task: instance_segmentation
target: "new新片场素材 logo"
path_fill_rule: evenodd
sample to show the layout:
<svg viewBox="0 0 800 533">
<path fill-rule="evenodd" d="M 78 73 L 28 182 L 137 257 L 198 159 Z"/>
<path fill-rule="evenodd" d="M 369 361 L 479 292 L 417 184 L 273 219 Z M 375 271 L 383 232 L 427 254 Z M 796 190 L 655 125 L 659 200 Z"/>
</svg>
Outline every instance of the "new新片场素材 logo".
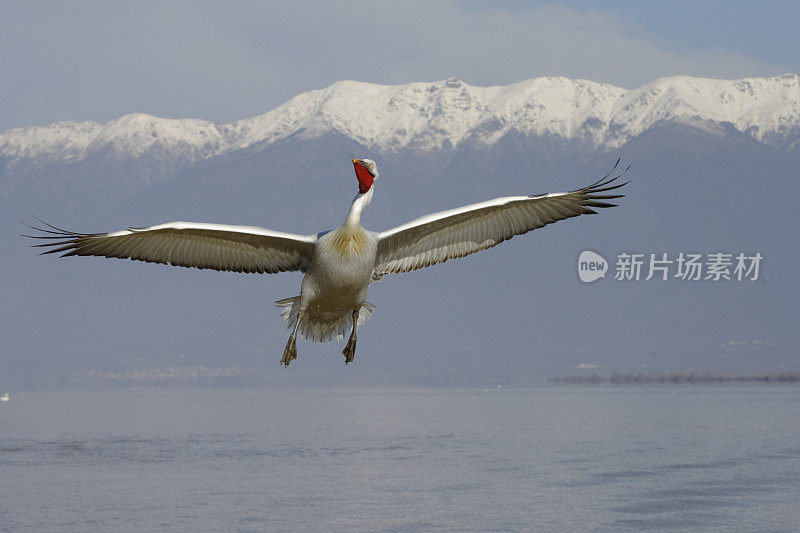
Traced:
<svg viewBox="0 0 800 533">
<path fill-rule="evenodd" d="M 760 252 L 748 253 L 740 252 L 736 253 L 716 252 L 704 254 L 700 253 L 682 252 L 671 254 L 667 252 L 645 253 L 621 252 L 616 255 L 613 279 L 617 281 L 648 281 L 655 278 L 664 281 L 672 279 L 683 281 L 699 281 L 706 280 L 714 282 L 729 281 L 758 281 L 764 257 Z M 577 266 L 580 280 L 585 283 L 590 283 L 605 277 L 610 265 L 603 256 L 590 250 L 585 250 L 580 253 Z"/>
</svg>

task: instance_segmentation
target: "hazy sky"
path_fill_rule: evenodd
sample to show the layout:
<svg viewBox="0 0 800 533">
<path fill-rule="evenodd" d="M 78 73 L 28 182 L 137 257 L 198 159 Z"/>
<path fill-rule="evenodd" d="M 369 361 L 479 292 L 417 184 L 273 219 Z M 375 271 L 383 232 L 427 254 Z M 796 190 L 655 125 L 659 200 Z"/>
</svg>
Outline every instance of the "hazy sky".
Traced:
<svg viewBox="0 0 800 533">
<path fill-rule="evenodd" d="M 800 72 L 799 1 L 791 0 L 768 2 L 609 2 L 567 1 L 555 4 L 542 2 L 361 2 L 357 1 L 317 2 L 11 2 L 0 0 L 0 93 L 3 97 L 0 130 L 61 120 L 107 121 L 128 113 L 140 112 L 169 117 L 195 117 L 225 122 L 266 112 L 299 92 L 322 87 L 341 79 L 386 83 L 435 80 L 454 76 L 477 85 L 503 84 L 543 75 L 565 75 L 632 87 L 664 75 L 685 74 L 727 78 Z"/>
</svg>

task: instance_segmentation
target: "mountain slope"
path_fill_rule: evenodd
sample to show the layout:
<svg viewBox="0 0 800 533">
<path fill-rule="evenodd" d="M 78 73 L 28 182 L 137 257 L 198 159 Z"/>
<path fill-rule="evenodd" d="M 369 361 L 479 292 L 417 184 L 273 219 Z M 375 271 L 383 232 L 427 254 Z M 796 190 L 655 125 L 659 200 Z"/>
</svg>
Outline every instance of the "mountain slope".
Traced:
<svg viewBox="0 0 800 533">
<path fill-rule="evenodd" d="M 664 78 L 631 90 L 594 82 L 556 77 L 537 78 L 505 86 L 475 87 L 456 79 L 389 86 L 343 80 L 326 88 L 301 94 L 266 114 L 223 125 L 195 119 L 164 119 L 141 114 L 128 115 L 106 124 L 61 122 L 42 127 L 18 128 L 0 134 L 0 156 L 6 160 L 33 159 L 76 161 L 107 149 L 121 157 L 138 157 L 149 152 L 188 163 L 262 143 L 269 144 L 297 136 L 307 138 L 332 133 L 339 133 L 371 149 L 391 153 L 410 147 L 426 150 L 452 149 L 468 138 L 491 144 L 510 131 L 536 135 L 549 135 L 586 141 L 594 146 L 619 147 L 661 121 L 681 121 L 713 130 L 725 122 L 761 141 L 778 146 L 800 130 L 800 75 L 788 74 L 775 77 L 720 80 L 682 76 Z"/>
</svg>

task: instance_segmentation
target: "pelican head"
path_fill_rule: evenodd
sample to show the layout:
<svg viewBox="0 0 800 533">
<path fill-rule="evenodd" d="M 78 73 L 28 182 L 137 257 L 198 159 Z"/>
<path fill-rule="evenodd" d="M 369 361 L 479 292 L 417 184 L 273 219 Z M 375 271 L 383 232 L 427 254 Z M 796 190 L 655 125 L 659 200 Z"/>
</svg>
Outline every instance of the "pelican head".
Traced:
<svg viewBox="0 0 800 533">
<path fill-rule="evenodd" d="M 354 166 L 357 179 L 359 183 L 359 192 L 362 194 L 366 193 L 372 187 L 373 183 L 379 176 L 375 162 L 369 159 L 362 159 L 354 158 L 352 161 Z"/>
</svg>

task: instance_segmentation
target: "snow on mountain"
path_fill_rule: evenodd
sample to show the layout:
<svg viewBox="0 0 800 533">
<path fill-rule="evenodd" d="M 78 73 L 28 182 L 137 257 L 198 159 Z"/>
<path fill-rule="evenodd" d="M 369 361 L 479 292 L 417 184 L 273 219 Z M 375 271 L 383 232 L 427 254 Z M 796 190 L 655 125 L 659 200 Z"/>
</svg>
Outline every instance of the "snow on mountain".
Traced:
<svg viewBox="0 0 800 533">
<path fill-rule="evenodd" d="M 663 78 L 632 90 L 594 82 L 556 77 L 537 78 L 505 86 L 475 87 L 456 79 L 389 86 L 343 80 L 326 88 L 301 94 L 266 114 L 223 125 L 196 119 L 164 119 L 142 114 L 128 115 L 106 124 L 63 122 L 46 126 L 14 129 L 0 134 L 0 156 L 8 158 L 37 158 L 79 160 L 92 153 L 109 148 L 121 156 L 136 157 L 149 151 L 193 161 L 263 143 L 270 143 L 296 136 L 309 138 L 336 131 L 371 148 L 393 153 L 406 147 L 450 150 L 467 139 L 490 144 L 512 130 L 531 135 L 549 135 L 586 141 L 595 146 L 619 147 L 662 121 L 680 121 L 717 132 L 720 123 L 727 123 L 761 141 L 776 145 L 800 130 L 800 75 L 788 74 L 776 77 L 721 80 L 680 76 Z"/>
<path fill-rule="evenodd" d="M 611 124 L 612 130 L 618 127 L 623 134 L 620 140 L 639 135 L 661 120 L 677 120 L 697 125 L 704 121 L 730 124 L 738 130 L 747 133 L 764 142 L 777 141 L 800 128 L 800 74 L 785 74 L 780 76 L 765 78 L 749 78 L 738 80 L 721 80 L 683 76 L 662 78 L 628 93 L 617 105 Z"/>
<path fill-rule="evenodd" d="M 150 148 L 157 147 L 187 151 L 190 159 L 205 158 L 220 152 L 228 146 L 215 124 L 197 119 L 164 119 L 142 114 L 128 115 L 104 125 L 86 148 L 88 152 L 111 145 L 117 151 L 139 156 Z"/>
<path fill-rule="evenodd" d="M 236 147 L 241 148 L 263 141 L 275 141 L 294 135 L 311 137 L 331 131 L 336 131 L 365 145 L 389 151 L 395 151 L 410 146 L 425 149 L 451 149 L 473 134 L 488 142 L 492 142 L 511 129 L 537 134 L 553 134 L 568 138 L 585 135 L 581 127 L 588 120 L 609 121 L 614 104 L 626 91 L 616 87 L 587 81 L 562 78 L 538 78 L 507 86 L 475 87 L 456 79 L 427 83 L 420 82 L 394 86 L 387 86 L 349 81 L 338 82 L 325 89 L 301 94 L 270 113 L 231 125 L 231 139 Z"/>
<path fill-rule="evenodd" d="M 165 119 L 143 114 L 130 114 L 103 125 L 90 122 L 60 122 L 41 127 L 27 127 L 10 130 L 0 134 L 0 155 L 13 158 L 31 158 L 44 157 L 48 159 L 79 160 L 91 153 L 109 148 L 118 154 L 135 157 L 155 148 L 161 149 L 173 154 L 183 154 L 190 160 L 207 158 L 227 149 L 227 142 L 213 123 L 195 119 Z"/>
</svg>

